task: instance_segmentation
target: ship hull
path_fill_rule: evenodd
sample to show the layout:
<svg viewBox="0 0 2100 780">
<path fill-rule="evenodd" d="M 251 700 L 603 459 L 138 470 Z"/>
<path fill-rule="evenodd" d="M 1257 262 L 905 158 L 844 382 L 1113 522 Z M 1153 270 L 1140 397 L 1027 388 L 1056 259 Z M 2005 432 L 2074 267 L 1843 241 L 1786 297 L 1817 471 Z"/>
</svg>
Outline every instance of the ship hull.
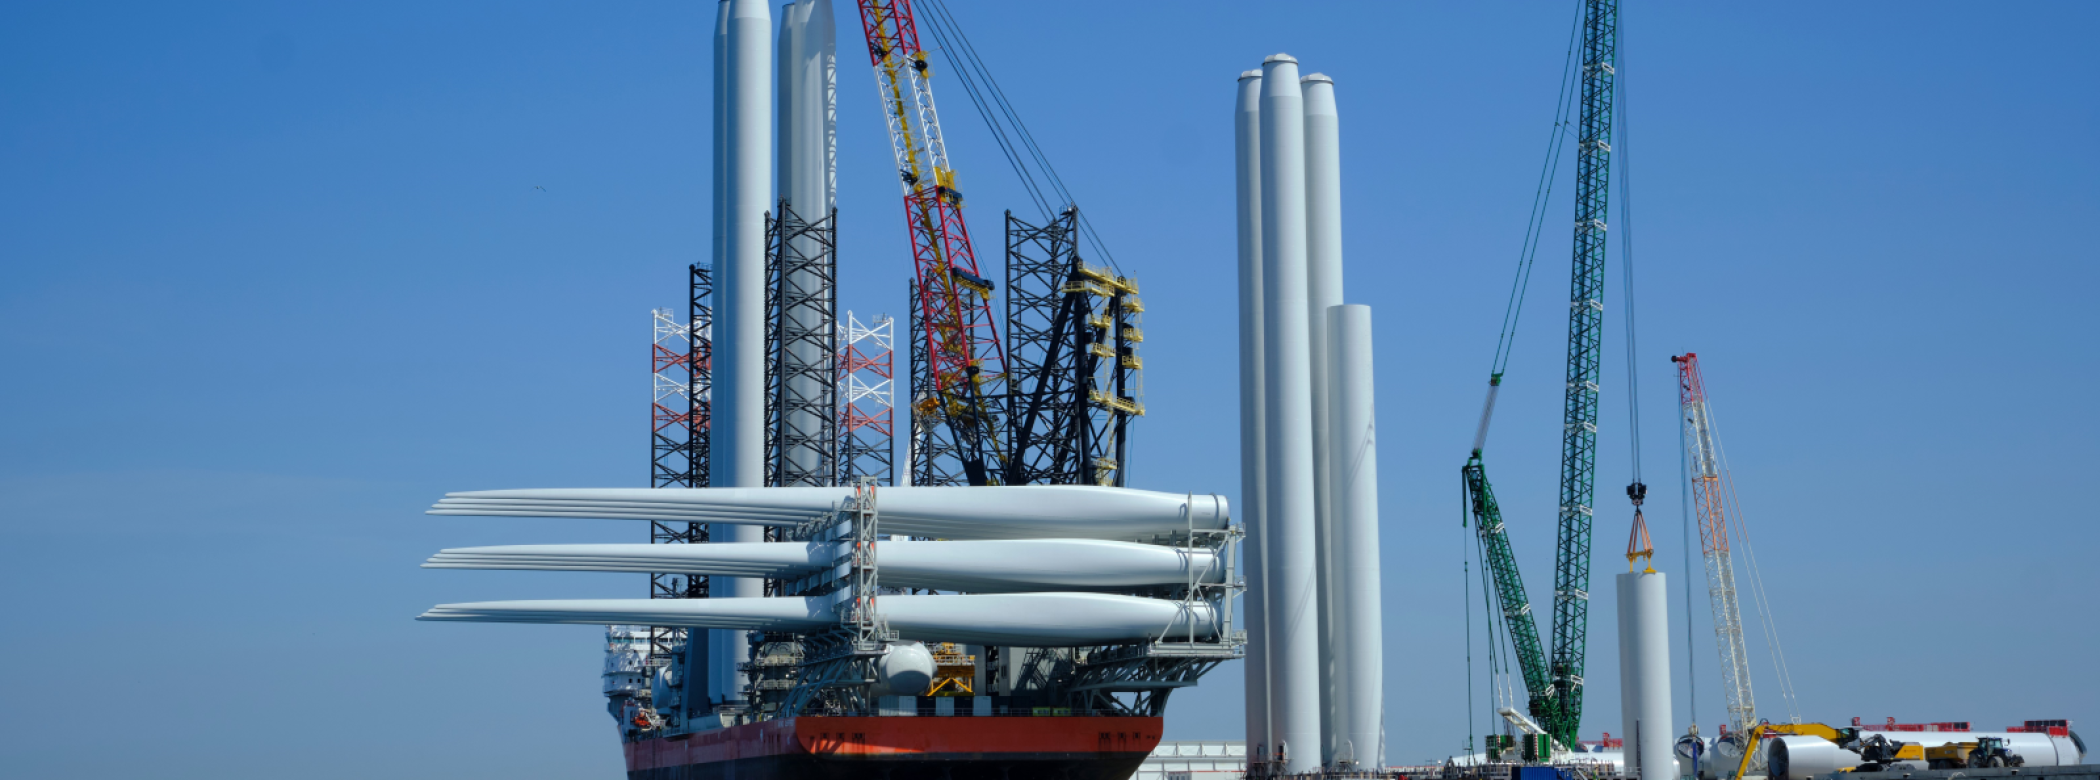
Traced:
<svg viewBox="0 0 2100 780">
<path fill-rule="evenodd" d="M 1142 717 L 811 717 L 757 722 L 719 730 L 627 743 L 625 747 L 629 780 L 922 780 L 1126 780 L 1160 741 L 1161 719 Z"/>
</svg>

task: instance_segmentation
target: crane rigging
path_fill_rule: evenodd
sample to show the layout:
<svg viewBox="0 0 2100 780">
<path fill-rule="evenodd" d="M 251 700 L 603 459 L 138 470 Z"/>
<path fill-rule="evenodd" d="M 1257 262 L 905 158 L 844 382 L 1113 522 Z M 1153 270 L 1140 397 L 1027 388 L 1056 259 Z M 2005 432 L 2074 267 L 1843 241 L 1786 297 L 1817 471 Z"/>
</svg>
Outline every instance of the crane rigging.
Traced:
<svg viewBox="0 0 2100 780">
<path fill-rule="evenodd" d="M 1730 728 L 1733 733 L 1745 734 L 1757 723 L 1748 655 L 1743 631 L 1728 529 L 1725 489 L 1703 381 L 1695 352 L 1670 358 L 1677 366 L 1686 464 L 1708 580 Z"/>
<path fill-rule="evenodd" d="M 999 436 L 1001 425 L 995 410 L 1007 376 L 990 306 L 993 283 L 980 273 L 961 209 L 963 199 L 946 151 L 929 82 L 931 63 L 921 47 L 909 0 L 859 0 L 858 6 L 902 184 L 914 262 L 918 309 L 931 388 L 928 397 L 914 399 L 914 412 L 942 418 L 950 430 L 967 481 L 973 485 L 999 484 L 1005 458 Z"/>
<path fill-rule="evenodd" d="M 1614 88 L 1617 56 L 1618 13 L 1616 0 L 1585 0 L 1578 23 L 1580 75 L 1574 102 L 1578 109 L 1576 206 L 1555 558 L 1551 655 L 1541 641 L 1482 457 L 1487 431 L 1504 373 L 1514 324 L 1528 277 L 1535 236 L 1528 234 L 1486 401 L 1472 451 L 1461 472 L 1480 546 L 1525 683 L 1531 721 L 1562 746 L 1574 747 L 1581 717 L 1586 646 L 1601 358 Z M 1646 490 L 1636 477 L 1627 490 L 1638 512 Z M 1533 233 L 1547 192 L 1542 181 L 1541 196 L 1534 200 Z M 1548 172 L 1556 163 L 1560 123 L 1556 123 L 1556 146 L 1549 149 Z"/>
<path fill-rule="evenodd" d="M 1766 757 L 1756 752 L 1757 736 L 1774 731 L 1769 720 L 1760 718 L 1753 694 L 1750 663 L 1739 595 L 1744 589 L 1750 593 L 1773 667 L 1780 702 L 1791 725 L 1802 727 L 1797 701 L 1742 510 L 1718 432 L 1718 424 L 1696 352 L 1670 358 L 1677 367 L 1680 405 L 1680 426 L 1690 510 L 1697 518 L 1716 636 L 1716 649 L 1720 655 L 1729 726 L 1722 742 L 1716 744 L 1717 757 L 1729 758 L 1730 750 L 1742 756 L 1738 777 L 1751 767 L 1762 770 Z M 1739 545 L 1744 555 L 1746 588 L 1738 589 L 1735 549 Z"/>
</svg>

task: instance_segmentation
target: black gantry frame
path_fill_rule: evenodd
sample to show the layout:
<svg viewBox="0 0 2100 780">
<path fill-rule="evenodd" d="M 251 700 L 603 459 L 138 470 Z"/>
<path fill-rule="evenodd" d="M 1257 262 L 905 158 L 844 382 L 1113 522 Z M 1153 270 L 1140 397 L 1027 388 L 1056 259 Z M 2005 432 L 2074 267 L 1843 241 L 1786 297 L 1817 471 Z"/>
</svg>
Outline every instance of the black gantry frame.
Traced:
<svg viewBox="0 0 2100 780">
<path fill-rule="evenodd" d="M 767 331 L 768 377 L 768 484 L 772 486 L 827 486 L 835 484 L 838 470 L 838 371 L 835 209 L 813 223 L 803 219 L 783 200 L 767 225 L 769 326 Z"/>
<path fill-rule="evenodd" d="M 1007 214 L 1007 363 L 1014 376 L 1007 399 L 1011 451 L 1004 484 L 1055 484 L 1124 485 L 1128 422 L 1143 409 L 1133 397 L 1141 363 L 1135 349 L 1142 336 L 1133 319 L 1141 310 L 1132 281 L 1086 265 L 1077 252 L 1078 209 L 1070 206 L 1049 223 L 1038 227 Z"/>
<path fill-rule="evenodd" d="M 1090 484 L 1091 435 L 1087 394 L 1093 373 L 1087 363 L 1087 322 L 1092 306 L 1085 291 L 1063 292 L 1076 276 L 1076 209 L 1068 209 L 1040 228 L 1006 213 L 1006 305 L 1008 366 L 1014 377 L 1008 396 L 1011 451 L 1004 484 Z"/>
</svg>

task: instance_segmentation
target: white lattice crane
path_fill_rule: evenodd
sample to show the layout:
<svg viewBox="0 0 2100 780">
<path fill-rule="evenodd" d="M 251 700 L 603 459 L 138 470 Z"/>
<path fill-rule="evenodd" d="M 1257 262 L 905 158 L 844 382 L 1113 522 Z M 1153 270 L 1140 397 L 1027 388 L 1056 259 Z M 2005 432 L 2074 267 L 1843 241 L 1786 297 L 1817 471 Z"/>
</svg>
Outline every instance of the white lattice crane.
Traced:
<svg viewBox="0 0 2100 780">
<path fill-rule="evenodd" d="M 1744 735 L 1756 722 L 1754 697 L 1736 584 L 1728 523 L 1730 489 L 1713 430 L 1713 422 L 1695 352 L 1670 358 L 1677 364 L 1687 472 L 1699 527 L 1725 689 L 1730 730 Z"/>
</svg>

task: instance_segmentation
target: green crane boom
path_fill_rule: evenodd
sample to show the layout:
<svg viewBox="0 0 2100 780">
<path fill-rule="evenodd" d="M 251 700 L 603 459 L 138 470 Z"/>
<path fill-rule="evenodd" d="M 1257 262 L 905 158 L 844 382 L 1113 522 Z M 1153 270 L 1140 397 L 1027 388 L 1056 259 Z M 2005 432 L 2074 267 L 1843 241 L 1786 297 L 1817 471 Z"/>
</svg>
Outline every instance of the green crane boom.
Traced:
<svg viewBox="0 0 2100 780">
<path fill-rule="evenodd" d="M 1581 720 L 1588 611 L 1599 385 L 1600 380 L 1609 188 L 1608 183 L 1618 25 L 1617 0 L 1587 0 L 1583 26 L 1581 98 L 1577 152 L 1576 215 L 1566 375 L 1551 670 L 1556 717 L 1548 730 L 1572 745 Z"/>
<path fill-rule="evenodd" d="M 1577 147 L 1576 209 L 1570 301 L 1550 663 L 1542 645 L 1480 454 L 1502 372 L 1498 365 L 1473 452 L 1462 472 L 1475 525 L 1527 689 L 1531 718 L 1562 745 L 1575 746 L 1581 719 L 1586 648 L 1603 318 L 1610 161 L 1618 17 L 1616 0 L 1585 0 L 1579 49 L 1581 69 Z"/>
<path fill-rule="evenodd" d="M 1544 651 L 1522 580 L 1511 550 L 1498 506 L 1477 449 L 1461 471 L 1477 529 L 1493 580 L 1496 599 L 1503 615 L 1526 686 L 1529 712 L 1537 722 L 1549 712 L 1550 692 Z"/>
</svg>

